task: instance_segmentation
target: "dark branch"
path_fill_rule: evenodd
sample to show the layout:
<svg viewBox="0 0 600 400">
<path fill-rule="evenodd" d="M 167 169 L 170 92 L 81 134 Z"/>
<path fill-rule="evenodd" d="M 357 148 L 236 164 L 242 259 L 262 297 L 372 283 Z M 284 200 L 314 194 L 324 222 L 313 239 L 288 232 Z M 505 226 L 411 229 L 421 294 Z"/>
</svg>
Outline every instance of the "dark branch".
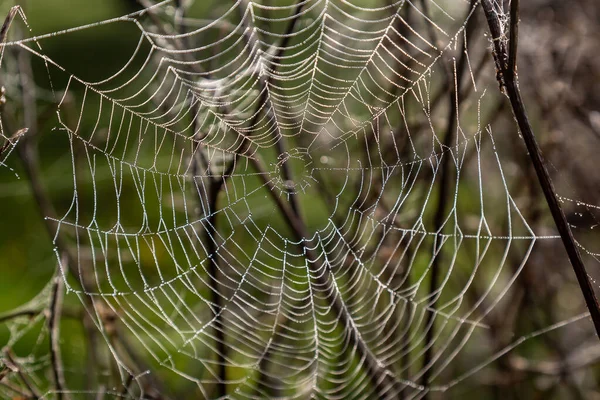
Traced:
<svg viewBox="0 0 600 400">
<path fill-rule="evenodd" d="M 10 10 L 1 28 L 0 29 L 0 43 L 1 45 L 4 41 L 6 37 L 8 31 L 13 20 L 17 13 L 20 8 L 19 6 L 15 6 L 10 9 Z"/>
<path fill-rule="evenodd" d="M 573 235 L 560 204 L 553 184 L 544 162 L 542 153 L 536 139 L 527 115 L 524 103 L 519 88 L 517 75 L 508 71 L 509 65 L 500 65 L 506 92 L 512 108 L 513 113 L 524 141 L 549 208 L 578 281 L 597 333 L 600 339 L 600 308 L 589 276 L 587 272 Z M 507 59 L 506 50 L 502 43 L 502 32 L 498 15 L 493 8 L 492 0 L 482 0 L 482 5 L 492 37 L 494 49 L 499 59 Z M 518 16 L 518 1 L 512 1 L 511 15 Z M 517 46 L 516 42 L 510 46 L 515 53 L 515 63 Z M 518 21 L 511 21 L 511 29 L 515 29 Z M 510 38 L 517 34 L 510 32 Z"/>
<path fill-rule="evenodd" d="M 506 79 L 513 79 L 516 77 L 518 42 L 519 11 L 519 0 L 511 0 L 510 19 L 509 53 L 508 58 L 508 64 L 506 72 L 507 76 Z"/>
<path fill-rule="evenodd" d="M 49 309 L 49 314 L 47 319 L 50 347 L 50 355 L 53 377 L 56 393 L 56 399 L 63 400 L 63 389 L 65 386 L 65 382 L 63 373 L 64 369 L 62 364 L 59 341 L 60 337 L 60 323 L 62 307 L 62 302 L 64 283 L 59 269 L 56 275 L 53 279 L 51 298 Z M 68 262 L 65 258 L 62 263 L 63 265 Z"/>
<path fill-rule="evenodd" d="M 23 371 L 22 367 L 16 360 L 14 355 L 10 349 L 5 349 L 4 354 L 5 358 L 5 362 L 8 368 L 17 373 L 17 374 L 27 389 L 30 395 L 29 397 L 34 399 L 38 399 L 41 397 L 38 391 L 27 375 Z"/>
<path fill-rule="evenodd" d="M 279 196 L 272 182 L 268 180 L 267 176 L 261 168 L 259 163 L 254 162 L 255 167 L 273 200 L 278 207 L 296 240 L 306 244 L 303 248 L 307 258 L 309 268 L 318 287 L 327 288 L 326 300 L 331 306 L 333 312 L 339 319 L 341 324 L 348 333 L 349 337 L 350 347 L 356 349 L 360 360 L 364 360 L 364 367 L 371 382 L 380 399 L 392 398 L 404 389 L 405 384 L 396 381 L 390 371 L 382 365 L 363 340 L 360 333 L 351 318 L 348 310 L 339 293 L 332 284 L 334 278 L 330 269 L 310 247 L 307 241 L 310 236 L 303 222 Z"/>
<path fill-rule="evenodd" d="M 3 323 L 11 320 L 17 318 L 25 316 L 31 318 L 33 318 L 40 314 L 40 310 L 30 309 L 24 309 L 26 310 L 21 310 L 13 312 L 8 313 L 0 316 L 0 323 Z"/>
<path fill-rule="evenodd" d="M 5 140 L 7 141 L 3 144 L 5 145 L 0 146 L 0 156 L 6 151 L 17 141 L 25 134 L 27 133 L 28 129 L 29 128 L 24 128 L 19 130 L 14 134 L 10 137 Z"/>
<path fill-rule="evenodd" d="M 436 212 L 434 216 L 434 232 L 439 233 L 442 229 L 450 199 L 449 195 L 451 178 L 450 162 L 452 158 L 453 143 L 456 139 L 456 131 L 458 127 L 458 113 L 462 99 L 459 95 L 463 77 L 467 62 L 466 49 L 468 38 L 474 30 L 476 19 L 470 16 L 477 3 L 472 0 L 467 13 L 468 22 L 466 28 L 465 36 L 460 47 L 462 52 L 454 71 L 447 75 L 447 86 L 449 90 L 449 114 L 442 148 L 441 163 L 438 167 L 441 172 L 440 187 Z M 442 245 L 437 243 L 442 237 L 436 234 L 432 253 L 434 258 L 431 267 L 431 275 L 428 295 L 433 297 L 431 305 L 431 311 L 427 313 L 424 329 L 426 329 L 425 342 L 426 347 L 423 360 L 424 373 L 422 377 L 422 382 L 425 386 L 430 383 L 431 369 L 430 363 L 433 355 L 435 335 L 435 313 L 440 293 L 434 295 L 438 285 L 440 270 L 443 259 Z M 436 253 L 436 246 L 440 247 Z"/>
<path fill-rule="evenodd" d="M 206 238 L 207 251 L 210 256 L 210 263 L 208 269 L 211 286 L 214 296 L 215 307 L 214 312 L 215 319 L 216 353 L 218 358 L 217 363 L 219 370 L 216 374 L 219 378 L 216 396 L 221 397 L 226 395 L 225 379 L 226 375 L 225 361 L 227 350 L 225 343 L 225 334 L 222 314 L 220 311 L 223 307 L 218 280 L 219 268 L 218 262 L 216 237 L 217 229 L 217 215 L 218 197 L 229 176 L 234 172 L 240 156 L 248 150 L 249 140 L 245 137 L 241 149 L 236 155 L 234 159 L 228 166 L 223 176 L 210 181 L 208 193 L 208 210 L 210 214 L 207 221 Z M 259 82 L 261 93 L 255 113 L 250 123 L 251 128 L 258 124 L 263 106 L 268 100 L 268 89 L 272 75 L 269 75 L 265 78 L 259 77 Z M 286 29 L 286 35 L 282 41 L 275 57 L 277 59 L 281 57 L 287 46 L 292 33 L 299 18 L 304 2 L 298 2 L 294 14 Z M 282 176 L 285 181 L 291 180 L 292 176 L 286 159 L 282 164 Z M 299 207 L 294 193 L 290 193 L 290 202 L 295 215 L 299 215 Z M 278 155 L 283 155 L 285 151 L 283 137 L 275 142 Z M 258 159 L 251 159 L 259 169 L 264 170 Z M 268 114 L 272 114 L 274 110 L 270 107 L 265 109 Z M 246 41 L 251 41 L 250 35 L 245 35 Z M 277 69 L 272 64 L 270 69 Z"/>
</svg>

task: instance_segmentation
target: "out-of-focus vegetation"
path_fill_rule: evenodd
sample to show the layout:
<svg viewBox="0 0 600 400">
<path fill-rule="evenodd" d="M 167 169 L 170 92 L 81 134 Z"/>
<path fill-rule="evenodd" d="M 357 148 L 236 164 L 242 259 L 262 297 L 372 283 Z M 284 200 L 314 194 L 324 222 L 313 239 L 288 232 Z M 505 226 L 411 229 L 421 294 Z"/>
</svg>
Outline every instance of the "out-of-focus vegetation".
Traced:
<svg viewBox="0 0 600 400">
<path fill-rule="evenodd" d="M 56 117 L 57 103 L 70 73 L 90 83 L 116 74 L 129 59 L 141 36 L 134 24 L 123 21 L 41 40 L 42 52 L 68 72 L 64 73 L 35 56 L 28 57 L 36 90 L 36 153 L 19 152 L 19 142 L 7 163 L 12 169 L 0 168 L 0 316 L 19 310 L 32 311 L 0 322 L 0 343 L 16 363 L 0 371 L 0 382 L 11 386 L 0 391 L 16 398 L 30 386 L 54 399 L 51 356 L 46 317 L 59 255 L 66 251 L 58 246 L 35 194 L 23 157 L 39 156 L 38 177 L 48 194 L 52 210 L 59 219 L 71 210 L 74 193 L 71 163 L 81 170 L 79 201 L 88 212 L 77 217 L 88 223 L 93 217 L 105 226 L 115 219 L 114 181 L 106 165 L 91 176 L 82 144 L 71 145 Z M 490 356 L 509 348 L 507 353 L 484 364 L 485 368 L 444 392 L 430 394 L 431 398 L 599 399 L 600 345 L 588 320 L 579 320 L 511 347 L 514 341 L 585 312 L 583 300 L 559 240 L 538 240 L 528 260 L 525 255 L 532 241 L 515 239 L 511 247 L 501 238 L 491 244 L 484 266 L 505 262 L 497 280 L 502 288 L 527 260 L 507 294 L 487 315 L 480 315 L 487 329 L 475 331 L 465 351 L 453 360 L 454 367 L 444 371 L 441 382 L 450 382 Z M 520 36 L 519 77 L 536 132 L 592 278 L 600 279 L 598 256 L 600 185 L 596 153 L 600 147 L 600 57 L 594 49 L 600 48 L 600 9 L 593 0 L 573 2 L 539 0 L 522 4 Z M 516 209 L 538 237 L 557 235 L 504 96 L 498 92 L 484 18 L 477 8 L 475 32 L 469 42 L 472 57 L 463 81 L 472 80 L 487 89 L 462 100 L 461 126 L 472 134 L 480 123 L 490 124 L 505 177 L 499 174 L 494 150 L 483 134 L 483 173 L 478 176 L 476 152 L 469 151 L 464 174 L 457 186 L 452 175 L 450 188 L 461 192 L 457 206 L 466 234 L 476 231 L 480 211 L 478 177 L 485 179 L 486 217 L 494 232 L 508 232 L 515 237 L 528 235 Z M 118 312 L 101 303 L 114 300 L 95 296 L 93 308 L 84 294 L 66 293 L 60 323 L 60 347 L 66 386 L 77 393 L 65 394 L 74 398 L 137 398 L 142 390 L 133 388 L 131 374 L 149 398 L 201 398 L 208 395 L 187 379 L 160 365 L 137 340 L 139 332 L 119 323 Z M 135 1 L 115 0 L 28 0 L 22 5 L 32 32 L 16 19 L 8 40 L 40 35 L 117 17 L 142 9 Z M 265 226 L 294 237 L 269 196 L 259 191 L 233 207 L 231 215 L 255 218 L 255 227 L 219 215 L 220 232 L 231 252 L 226 262 L 249 266 Z M 340 219 L 355 215 L 350 206 L 359 208 L 357 198 L 384 213 L 368 189 L 362 192 L 359 175 L 350 176 L 350 195 L 342 190 L 344 174 L 322 177 L 323 188 L 313 184 L 298 202 L 309 233 L 326 228 L 336 199 Z M 466 310 L 478 303 L 497 270 L 472 271 L 481 248 L 470 241 L 458 250 L 445 249 L 443 265 L 457 255 L 447 285 L 457 289 L 473 275 L 474 281 L 456 309 Z M 406 163 L 426 154 L 432 133 L 445 131 L 449 111 L 445 95 L 427 121 L 417 110 L 419 105 L 409 99 L 405 118 L 416 138 L 416 150 L 405 139 L 403 155 L 384 155 L 388 158 L 407 156 Z M 393 245 L 404 242 L 400 234 L 379 240 L 378 229 L 362 221 L 347 225 L 347 233 L 357 232 L 365 264 L 400 258 Z M 435 231 L 434 215 L 440 201 L 425 202 L 424 194 L 433 180 L 432 200 L 439 195 L 438 179 L 428 172 L 415 181 L 419 192 L 408 197 L 399 222 L 410 229 L 422 211 L 429 231 Z M 97 123 L 96 113 L 81 111 L 83 102 L 97 108 L 100 100 L 89 99 L 83 85 L 72 84 L 61 108 L 60 117 L 66 125 L 90 132 Z M 427 297 L 433 238 L 427 236 L 419 248 L 407 243 L 410 274 L 404 290 L 422 276 L 424 284 L 412 293 L 419 299 Z M 29 117 L 21 96 L 8 89 L 3 113 L 4 128 L 23 129 Z M 63 226 L 67 244 L 78 258 L 78 266 L 105 262 L 84 239 L 79 244 L 76 230 Z M 20 89 L 19 74 L 25 73 L 16 48 L 6 47 L 0 85 Z M 210 21 L 228 11 L 232 3 L 196 0 L 186 11 L 187 17 Z M 313 157 L 314 162 L 348 156 L 352 168 L 369 161 L 360 141 Z M 130 181 L 120 202 L 123 222 L 133 227 L 140 219 L 135 187 Z M 111 252 L 106 268 L 95 291 L 109 293 L 108 276 L 114 273 L 116 286 L 126 284 L 116 278 L 120 264 L 135 265 L 124 250 L 125 261 Z M 414 363 L 398 374 L 402 379 L 419 381 L 426 344 L 418 343 L 409 351 Z M 264 270 L 280 268 L 276 257 L 269 258 L 268 251 L 292 245 L 274 234 L 257 259 Z M 352 279 L 374 279 L 367 275 L 345 276 L 354 263 L 347 254 L 333 270 L 340 271 L 339 285 L 352 293 Z M 165 249 L 139 254 L 141 264 L 167 264 L 171 256 Z M 161 200 L 181 218 L 191 192 L 181 191 L 181 197 Z M 434 70 L 428 83 L 433 94 L 446 84 L 442 69 L 452 65 L 444 55 L 445 66 Z M 504 178 L 516 204 L 511 227 L 507 227 Z M 256 177 L 248 176 L 244 181 L 232 179 L 231 187 L 250 191 L 263 185 Z M 148 282 L 134 282 L 137 291 L 169 279 L 158 272 L 147 271 Z M 172 362 L 182 371 L 194 370 L 193 363 L 171 349 Z M 259 374 L 231 366 L 226 372 L 229 381 Z M 401 183 L 389 185 L 382 198 L 393 206 L 400 189 Z M 270 148 L 260 151 L 267 166 L 277 165 L 279 156 Z M 161 33 L 156 21 L 146 16 L 140 19 L 149 31 Z M 149 220 L 159 220 L 159 208 L 148 200 Z M 293 395 L 283 391 L 257 392 L 256 397 Z M 300 292 L 310 285 L 300 277 L 292 288 Z M 0 6 L 0 16 L 4 16 L 14 4 L 5 0 Z M 208 44 L 224 36 L 222 32 L 200 39 Z M 78 275 L 66 277 L 73 288 L 79 289 Z M 491 285 L 490 305 L 500 293 L 498 287 Z M 159 16 L 159 22 L 168 26 L 173 13 Z M 182 302 L 197 307 L 198 299 L 183 296 Z M 321 382 L 328 390 L 336 386 L 332 377 Z M 291 172 L 304 174 L 304 158 Z M 440 304 L 456 294 L 458 289 L 442 295 Z M 374 269 L 391 282 L 399 277 Z M 360 311 L 361 303 L 344 292 L 352 300 L 349 304 Z M 458 343 L 449 339 L 447 358 Z M 146 315 L 150 325 L 164 316 Z M 290 142 L 303 148 L 302 138 L 291 138 Z M 413 335 L 423 328 L 423 321 L 414 324 Z M 199 317 L 207 318 L 212 310 L 206 306 Z M 140 162 L 151 162 L 154 155 L 148 152 Z M 457 8 L 456 16 L 463 15 L 466 3 Z M 402 147 L 400 143 L 388 141 L 387 148 Z M 182 259 L 189 248 L 183 247 L 176 256 Z M 209 345 L 193 351 L 215 352 Z M 132 370 L 118 368 L 115 357 Z M 345 364 L 356 367 L 357 359 L 351 357 Z M 300 268 L 302 257 L 288 262 Z M 183 293 L 189 289 L 184 281 L 177 289 Z M 403 119 L 397 114 L 391 121 L 399 125 Z M 454 234 L 448 224 L 439 231 Z M 211 291 L 203 287 L 200 295 L 208 297 Z M 376 177 L 368 176 L 365 181 L 379 182 Z M 86 318 L 85 306 L 95 316 Z M 274 6 L 291 3 L 266 1 Z M 106 349 L 105 341 L 112 345 L 112 354 Z M 212 377 L 205 370 L 199 379 Z M 331 169 L 349 167 L 333 163 Z M 105 325 L 99 331 L 92 321 Z M 166 336 L 177 334 L 165 327 Z M 349 110 L 358 114 L 373 110 Z M 79 272 L 92 280 L 89 271 Z M 169 153 L 159 161 L 168 163 Z M 342 375 L 340 380 L 358 379 Z M 391 340 L 394 346 L 407 345 Z M 25 379 L 16 373 L 26 371 Z"/>
</svg>

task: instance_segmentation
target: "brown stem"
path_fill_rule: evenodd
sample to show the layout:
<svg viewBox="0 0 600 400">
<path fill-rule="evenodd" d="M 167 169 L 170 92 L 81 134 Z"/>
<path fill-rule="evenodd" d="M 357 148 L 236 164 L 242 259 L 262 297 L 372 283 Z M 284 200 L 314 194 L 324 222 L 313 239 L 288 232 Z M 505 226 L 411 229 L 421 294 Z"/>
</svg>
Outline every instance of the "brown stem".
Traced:
<svg viewBox="0 0 600 400">
<path fill-rule="evenodd" d="M 466 47 L 468 38 L 464 38 L 460 48 L 462 52 L 454 72 L 450 72 L 448 76 L 449 99 L 449 112 L 442 150 L 443 150 L 441 164 L 438 168 L 441 172 L 440 187 L 436 212 L 434 218 L 434 232 L 438 232 L 442 229 L 445 219 L 449 198 L 451 172 L 450 167 L 450 162 L 452 155 L 452 145 L 454 141 L 458 123 L 458 112 L 462 99 L 459 94 L 466 64 Z M 442 293 L 434 294 L 437 289 L 440 272 L 440 266 L 443 260 L 442 244 L 435 243 L 442 237 L 436 235 L 432 252 L 434 259 L 431 266 L 431 276 L 428 296 L 433 296 L 431 311 L 427 313 L 424 328 L 426 332 L 424 345 L 426 346 L 423 361 L 424 373 L 422 377 L 422 382 L 425 387 L 429 384 L 432 366 L 430 365 L 433 354 L 435 331 L 435 312 L 437 308 L 437 301 Z M 466 28 L 466 37 L 470 36 L 474 30 L 475 18 L 470 18 Z M 477 3 L 472 0 L 467 15 L 468 17 Z M 436 245 L 439 249 L 436 254 Z M 424 398 L 428 397 L 427 393 Z M 451 79 L 455 76 L 455 80 Z"/>
<path fill-rule="evenodd" d="M 573 235 L 559 201 L 549 173 L 545 165 L 542 154 L 529 121 L 519 87 L 517 74 L 508 71 L 508 65 L 501 64 L 497 65 L 503 76 L 505 90 L 510 102 L 515 119 L 521 133 L 552 216 L 576 276 L 597 333 L 600 339 L 600 308 L 589 276 L 587 272 Z M 494 12 L 492 0 L 482 0 L 482 5 L 492 36 L 494 49 L 499 60 L 506 59 L 506 50 L 502 42 L 502 32 L 497 13 Z M 511 30 L 515 30 L 518 24 L 518 2 L 512 1 L 511 6 L 511 14 L 516 17 L 511 23 Z M 515 63 L 517 49 L 516 42 L 510 44 L 515 57 Z M 515 72 L 516 63 L 512 71 Z"/>
<path fill-rule="evenodd" d="M 21 396 L 25 398 L 29 397 L 29 393 L 26 392 L 22 390 L 18 387 L 8 382 L 4 382 L 1 380 L 2 376 L 0 374 L 0 386 L 1 386 L 16 394 Z"/>
<path fill-rule="evenodd" d="M 56 392 L 56 399 L 63 400 L 63 389 L 65 386 L 64 369 L 62 364 L 59 341 L 60 337 L 60 322 L 62 309 L 62 305 L 64 282 L 59 270 L 53 280 L 51 298 L 49 309 L 49 315 L 47 319 L 50 347 L 50 357 L 51 361 L 53 378 Z M 62 261 L 63 266 L 67 261 L 66 259 Z"/>
<path fill-rule="evenodd" d="M 303 1 L 298 1 L 291 19 L 286 28 L 282 41 L 278 46 L 277 54 L 272 59 L 280 59 L 282 56 L 288 44 L 292 34 L 298 21 L 305 2 Z M 268 75 L 267 79 L 258 79 L 261 95 L 258 103 L 260 107 L 268 100 L 269 87 L 272 75 Z M 293 181 L 292 173 L 288 163 L 289 158 L 282 160 L 281 167 L 281 172 L 284 182 Z M 288 190 L 288 194 L 291 206 L 296 215 L 300 213 L 299 203 L 293 190 Z M 281 156 L 285 154 L 286 150 L 283 137 L 278 138 L 274 137 L 277 155 Z M 274 110 L 272 106 L 265 109 L 269 116 L 273 117 Z M 255 121 L 249 126 L 254 126 L 258 120 L 259 112 L 254 117 Z M 276 70 L 276 66 L 271 64 L 268 69 Z M 266 61 L 270 63 L 271 60 Z"/>
<path fill-rule="evenodd" d="M 4 41 L 6 37 L 8 31 L 13 20 L 17 13 L 20 8 L 19 6 L 13 6 L 10 10 L 7 16 L 4 21 L 3 25 L 0 29 L 0 43 L 1 45 Z"/>
<path fill-rule="evenodd" d="M 40 314 L 39 310 L 24 309 L 26 310 L 22 310 L 13 312 L 0 316 L 0 323 L 3 323 L 22 316 L 26 316 L 30 318 L 32 318 Z"/>
<path fill-rule="evenodd" d="M 225 333 L 221 310 L 223 306 L 217 277 L 219 273 L 216 238 L 217 228 L 217 216 L 218 196 L 227 179 L 233 173 L 239 159 L 239 155 L 247 152 L 249 140 L 245 139 L 240 152 L 236 153 L 234 160 L 230 163 L 224 175 L 211 180 L 209 187 L 208 212 L 210 213 L 207 223 L 206 234 L 207 251 L 210 256 L 209 272 L 211 283 L 211 288 L 214 294 L 215 311 L 214 310 L 218 368 L 217 375 L 219 379 L 216 390 L 216 397 L 222 397 L 226 395 L 226 365 L 225 361 L 227 350 L 225 343 Z M 292 18 L 288 24 L 284 37 L 275 58 L 280 58 L 288 44 L 289 40 L 299 18 L 304 2 L 298 2 Z M 262 107 L 268 100 L 268 88 L 272 74 L 265 79 L 259 78 L 259 84 L 262 90 L 256 111 L 249 126 L 252 128 L 258 124 Z M 283 180 L 288 181 L 293 178 L 287 160 L 283 160 L 281 168 Z M 292 210 L 297 216 L 300 212 L 298 202 L 294 193 L 290 192 L 289 197 Z M 278 156 L 286 153 L 282 137 L 275 142 Z M 267 366 L 263 366 L 259 380 L 259 385 L 263 378 Z M 272 108 L 265 108 L 268 113 L 273 113 Z M 268 359 L 268 348 L 263 359 Z M 250 159 L 257 164 L 257 159 Z M 251 40 L 247 35 L 246 40 Z"/>
<path fill-rule="evenodd" d="M 41 397 L 38 391 L 30 380 L 27 376 L 23 371 L 21 366 L 16 360 L 10 349 L 5 349 L 4 354 L 8 365 L 11 370 L 15 371 L 27 389 L 30 394 L 30 397 L 34 399 L 38 399 Z"/>
<path fill-rule="evenodd" d="M 226 359 L 227 351 L 222 309 L 224 305 L 218 278 L 220 274 L 219 267 L 217 249 L 217 206 L 218 196 L 225 181 L 225 177 L 218 180 L 212 180 L 208 192 L 208 212 L 210 213 L 207 219 L 207 224 L 205 232 L 205 242 L 208 256 L 210 260 L 208 267 L 208 278 L 210 282 L 212 300 L 214 304 L 213 309 L 215 343 L 216 347 L 217 365 L 218 370 L 216 374 L 218 381 L 215 388 L 215 398 L 221 398 L 226 396 Z"/>
<path fill-rule="evenodd" d="M 10 147 L 26 133 L 27 133 L 28 129 L 29 128 L 24 128 L 19 130 L 9 138 L 6 138 L 6 142 L 1 146 L 0 147 L 0 156 L 5 152 L 9 150 Z"/>
<path fill-rule="evenodd" d="M 508 64 L 506 70 L 507 77 L 506 78 L 511 80 L 516 78 L 518 42 L 519 11 L 519 0 L 511 0 L 510 19 L 509 46 Z"/>
<path fill-rule="evenodd" d="M 310 247 L 308 241 L 309 235 L 304 223 L 278 195 L 272 182 L 268 180 L 266 172 L 260 163 L 254 159 L 251 159 L 273 200 L 276 204 L 297 241 L 304 243 L 303 249 L 308 261 L 308 265 L 315 281 L 315 286 L 322 288 L 327 288 L 326 299 L 327 303 L 331 305 L 332 310 L 348 333 L 349 337 L 350 347 L 356 349 L 359 359 L 364 361 L 364 367 L 379 398 L 393 398 L 402 391 L 405 385 L 396 381 L 390 371 L 382 365 L 363 340 L 346 307 L 338 292 L 332 284 L 334 278 L 329 267 Z"/>
<path fill-rule="evenodd" d="M 87 321 L 92 319 L 93 311 L 97 306 L 93 299 L 85 294 L 92 292 L 91 285 L 71 249 L 68 240 L 58 229 L 56 214 L 54 207 L 42 181 L 41 169 L 39 164 L 37 135 L 39 127 L 36 99 L 36 90 L 34 76 L 28 51 L 20 49 L 17 55 L 20 82 L 22 90 L 23 116 L 23 124 L 27 127 L 28 132 L 17 149 L 32 191 L 33 198 L 39 212 L 43 218 L 46 231 L 52 239 L 58 254 L 66 267 L 63 273 L 69 272 L 76 278 L 84 293 L 81 297 L 88 315 L 83 317 L 84 327 Z M 49 323 L 51 338 L 51 359 L 53 372 L 57 389 L 57 393 L 61 393 L 60 389 L 64 387 L 64 381 L 58 348 L 58 313 L 50 311 Z M 97 371 L 97 365 L 91 364 L 87 374 Z M 94 347 L 89 359 L 98 358 Z M 5 113 L 2 117 L 6 127 L 8 117 Z M 61 302 L 53 301 L 52 307 L 58 307 Z M 63 290 L 57 287 L 57 291 Z M 65 279 L 61 275 L 60 279 Z"/>
</svg>

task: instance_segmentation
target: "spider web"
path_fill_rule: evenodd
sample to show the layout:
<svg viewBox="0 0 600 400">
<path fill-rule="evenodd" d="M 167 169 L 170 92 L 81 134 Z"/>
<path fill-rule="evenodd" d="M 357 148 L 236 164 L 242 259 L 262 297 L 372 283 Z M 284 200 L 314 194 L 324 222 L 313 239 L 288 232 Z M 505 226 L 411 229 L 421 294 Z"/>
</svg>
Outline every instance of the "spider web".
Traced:
<svg viewBox="0 0 600 400">
<path fill-rule="evenodd" d="M 166 382 L 188 382 L 202 398 L 218 397 L 220 384 L 231 398 L 289 398 L 421 398 L 432 392 L 448 391 L 524 341 L 586 317 L 582 314 L 522 337 L 499 350 L 470 348 L 492 329 L 487 318 L 505 298 L 539 241 L 559 241 L 559 236 L 534 232 L 511 194 L 514 175 L 505 171 L 502 149 L 492 129 L 495 82 L 484 66 L 488 50 L 470 45 L 469 26 L 477 15 L 471 2 L 422 1 L 370 2 L 335 0 L 309 0 L 278 6 L 238 1 L 212 21 L 183 16 L 173 2 L 166 1 L 125 16 L 66 31 L 6 42 L 1 51 L 24 50 L 45 66 L 58 106 L 54 134 L 70 155 L 72 195 L 49 221 L 56 225 L 55 250 L 67 292 L 79 295 L 119 368 L 125 396 L 143 398 L 155 384 L 152 375 L 168 376 Z M 135 28 L 138 41 L 124 67 L 101 81 L 85 80 L 44 54 L 45 41 L 121 24 Z M 134 363 L 121 352 L 113 339 L 116 330 L 145 361 Z M 58 237 L 75 249 L 70 260 L 62 255 Z M 49 365 L 44 358 L 30 365 L 31 370 Z M 13 342 L 20 338 L 20 324 L 13 329 Z"/>
</svg>

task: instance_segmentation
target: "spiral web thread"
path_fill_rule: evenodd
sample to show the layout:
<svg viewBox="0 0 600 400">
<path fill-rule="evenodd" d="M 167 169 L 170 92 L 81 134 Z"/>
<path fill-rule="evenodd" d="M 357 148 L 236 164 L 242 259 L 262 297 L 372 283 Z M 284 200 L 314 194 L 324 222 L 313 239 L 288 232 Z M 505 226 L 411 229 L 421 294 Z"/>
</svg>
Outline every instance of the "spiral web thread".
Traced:
<svg viewBox="0 0 600 400">
<path fill-rule="evenodd" d="M 232 398 L 290 397 L 367 398 L 383 395 L 367 369 L 368 361 L 355 342 L 362 342 L 382 373 L 394 383 L 384 390 L 383 397 L 421 398 L 431 391 L 447 391 L 527 339 L 584 318 L 581 314 L 519 339 L 499 351 L 475 353 L 468 346 L 490 328 L 485 320 L 509 291 L 539 240 L 560 242 L 558 236 L 535 234 L 516 205 L 487 114 L 493 97 L 485 89 L 496 84 L 481 67 L 485 52 L 470 49 L 466 27 L 474 15 L 469 2 L 400 1 L 380 4 L 337 0 L 306 0 L 300 3 L 272 6 L 237 1 L 219 18 L 208 22 L 180 16 L 169 0 L 126 16 L 62 32 L 4 43 L 2 50 L 22 48 L 47 65 L 49 77 L 67 76 L 65 89 L 53 89 L 58 102 L 56 135 L 67 140 L 72 163 L 72 199 L 57 217 L 48 216 L 77 251 L 71 266 L 56 251 L 68 293 L 76 293 L 86 305 L 118 364 L 124 385 L 131 375 L 138 386 L 127 388 L 126 396 L 143 397 L 147 376 L 173 373 L 171 379 L 191 382 L 202 397 L 214 397 L 216 384 L 224 383 Z M 113 24 L 128 24 L 137 28 L 140 40 L 124 68 L 100 82 L 90 82 L 73 75 L 43 53 L 44 41 Z M 309 216 L 313 206 L 327 211 L 298 235 L 287 224 L 271 195 L 288 204 L 298 200 L 300 216 Z M 449 109 L 435 96 L 446 79 L 468 100 L 460 104 L 456 95 L 454 137 L 449 147 L 443 144 Z M 146 369 L 136 372 L 109 340 L 114 324 L 120 324 L 131 346 L 148 359 Z M 449 199 L 439 226 L 434 223 L 444 164 L 450 170 Z M 217 208 L 210 200 L 217 181 L 222 183 Z M 176 21 L 171 30 L 157 29 L 156 21 Z M 434 267 L 440 269 L 434 291 L 428 290 Z M 65 117 L 65 102 L 74 104 L 76 118 Z M 14 342 L 31 323 L 13 328 Z M 45 358 L 27 365 L 33 370 L 51 362 Z M 291 165 L 293 180 L 281 175 L 285 164 Z M 466 66 L 462 79 L 457 71 L 462 56 Z M 298 21 L 289 35 L 284 30 L 295 17 Z M 223 382 L 219 374 L 224 364 L 227 374 Z M 267 167 L 256 169 L 257 158 Z"/>
</svg>

